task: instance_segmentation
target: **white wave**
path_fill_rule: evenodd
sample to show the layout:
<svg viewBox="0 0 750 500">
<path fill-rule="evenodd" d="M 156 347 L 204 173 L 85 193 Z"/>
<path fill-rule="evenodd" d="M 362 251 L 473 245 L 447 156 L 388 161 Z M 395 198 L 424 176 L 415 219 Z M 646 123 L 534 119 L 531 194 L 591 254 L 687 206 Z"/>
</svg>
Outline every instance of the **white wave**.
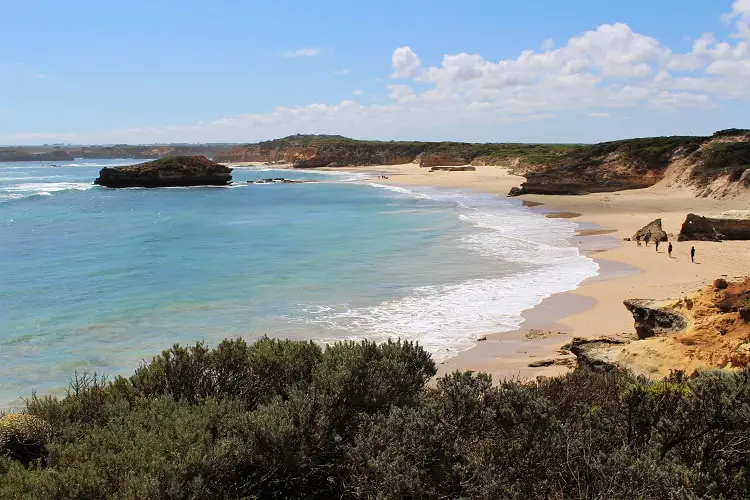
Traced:
<svg viewBox="0 0 750 500">
<path fill-rule="evenodd" d="M 363 184 L 370 186 L 383 189 L 390 192 L 399 194 L 403 195 L 407 197 L 418 199 L 432 199 L 430 196 L 424 193 L 421 193 L 414 190 L 403 187 L 392 185 L 387 185 L 367 182 Z"/>
<path fill-rule="evenodd" d="M 53 179 L 57 178 L 61 178 L 64 176 L 56 175 L 50 176 L 38 176 L 16 177 L 4 177 L 0 176 L 0 182 L 19 181 L 39 181 Z"/>
<path fill-rule="evenodd" d="M 464 283 L 415 288 L 409 296 L 381 303 L 373 307 L 351 308 L 345 305 L 301 307 L 295 321 L 323 325 L 350 332 L 352 338 L 401 338 L 418 341 L 439 361 L 473 346 L 479 335 L 517 329 L 523 320 L 522 313 L 554 294 L 575 289 L 584 280 L 597 274 L 598 264 L 582 254 L 570 242 L 578 225 L 569 220 L 548 218 L 541 214 L 518 206 L 509 200 L 492 195 L 434 188 L 415 188 L 367 183 L 396 194 L 423 199 L 432 199 L 453 210 L 461 220 L 471 225 L 476 231 L 461 238 L 458 245 L 484 256 L 508 262 L 516 272 L 502 277 L 473 280 Z"/>
<path fill-rule="evenodd" d="M 265 167 L 255 166 L 240 165 L 226 164 L 233 169 L 243 170 L 247 170 L 257 172 L 264 172 L 271 171 L 280 170 L 282 169 Z"/>
<path fill-rule="evenodd" d="M 3 191 L 14 193 L 40 193 L 45 192 L 49 193 L 68 190 L 77 190 L 82 191 L 90 189 L 95 186 L 91 183 L 69 182 L 65 182 L 47 183 L 41 182 L 39 183 L 23 183 L 11 186 L 7 186 L 3 188 Z"/>
<path fill-rule="evenodd" d="M 353 338 L 399 338 L 417 341 L 439 361 L 475 345 L 475 339 L 482 334 L 515 330 L 521 325 L 523 312 L 537 305 L 547 296 L 576 288 L 585 279 L 595 274 L 597 266 L 593 261 L 581 259 L 576 262 L 570 261 L 565 268 L 556 273 L 548 268 L 495 279 L 474 280 L 456 285 L 430 286 L 415 289 L 411 295 L 400 299 L 384 302 L 374 307 L 350 308 L 345 306 L 329 308 L 321 307 L 316 311 L 310 308 L 300 309 L 301 315 L 294 320 L 305 323 L 322 325 L 351 332 Z"/>
</svg>

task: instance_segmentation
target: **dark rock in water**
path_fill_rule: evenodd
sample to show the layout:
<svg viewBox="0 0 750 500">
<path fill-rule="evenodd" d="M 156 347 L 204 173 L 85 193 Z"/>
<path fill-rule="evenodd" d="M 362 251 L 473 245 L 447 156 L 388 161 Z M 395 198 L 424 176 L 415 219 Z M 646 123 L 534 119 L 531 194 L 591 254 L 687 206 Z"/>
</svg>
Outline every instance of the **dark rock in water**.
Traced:
<svg viewBox="0 0 750 500">
<path fill-rule="evenodd" d="M 515 187 L 511 188 L 507 195 L 509 197 L 515 197 L 524 194 L 522 188 L 518 187 Z"/>
<path fill-rule="evenodd" d="M 647 234 L 649 237 L 649 241 L 668 241 L 668 235 L 662 228 L 662 222 L 661 218 L 658 218 L 648 224 L 637 231 L 632 238 L 634 240 L 644 240 Z"/>
<path fill-rule="evenodd" d="M 113 188 L 136 187 L 145 187 L 149 188 L 164 187 L 215 186 L 227 185 L 232 182 L 231 168 L 212 161 L 202 156 L 175 156 L 130 166 L 116 167 L 106 167 L 100 170 L 99 176 L 94 182 L 95 184 Z"/>
<path fill-rule="evenodd" d="M 750 219 L 730 219 L 708 218 L 691 213 L 688 214 L 679 234 L 678 241 L 689 241 L 693 240 L 700 241 L 745 240 L 750 240 Z"/>
<path fill-rule="evenodd" d="M 303 183 L 306 181 L 300 180 L 296 180 L 284 178 L 267 178 L 265 179 L 261 179 L 253 181 L 246 181 L 250 184 L 296 184 Z"/>
<path fill-rule="evenodd" d="M 633 314 L 635 321 L 635 329 L 639 339 L 643 339 L 656 336 L 663 336 L 668 334 L 677 333 L 687 328 L 687 321 L 681 314 L 661 308 L 658 302 L 648 300 L 636 299 L 624 300 L 625 307 Z"/>
</svg>

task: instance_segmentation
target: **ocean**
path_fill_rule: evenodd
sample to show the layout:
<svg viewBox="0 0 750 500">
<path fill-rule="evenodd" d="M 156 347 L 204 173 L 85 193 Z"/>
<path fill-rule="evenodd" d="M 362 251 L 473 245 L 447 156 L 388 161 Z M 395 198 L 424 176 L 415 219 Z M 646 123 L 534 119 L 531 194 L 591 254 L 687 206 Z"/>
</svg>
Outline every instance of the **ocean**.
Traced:
<svg viewBox="0 0 750 500">
<path fill-rule="evenodd" d="M 597 273 L 598 265 L 571 244 L 577 224 L 567 219 L 550 219 L 502 196 L 430 187 L 379 186 L 372 177 L 357 173 L 278 170 L 257 167 L 235 168 L 233 186 L 217 187 L 112 190 L 91 184 L 103 166 L 133 164 L 132 160 L 86 160 L 57 163 L 0 163 L 0 408 L 17 407 L 33 392 L 60 394 L 76 370 L 127 376 L 141 363 L 175 343 L 190 344 L 203 340 L 212 347 L 224 338 L 242 337 L 250 341 L 263 335 L 328 342 L 344 339 L 405 339 L 417 341 L 440 360 L 473 346 L 479 335 L 516 329 L 522 321 L 521 314 L 551 294 L 569 290 Z M 257 185 L 245 181 L 270 177 L 285 177 L 316 182 Z"/>
</svg>

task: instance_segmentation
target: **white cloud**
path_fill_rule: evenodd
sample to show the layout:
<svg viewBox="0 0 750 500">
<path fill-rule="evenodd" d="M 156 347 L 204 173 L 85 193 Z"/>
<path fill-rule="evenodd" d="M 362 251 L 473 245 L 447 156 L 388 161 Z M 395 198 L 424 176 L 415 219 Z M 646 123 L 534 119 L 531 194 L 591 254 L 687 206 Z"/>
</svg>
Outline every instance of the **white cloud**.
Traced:
<svg viewBox="0 0 750 500">
<path fill-rule="evenodd" d="M 397 102 L 402 103 L 406 102 L 413 99 L 416 95 L 414 91 L 410 86 L 406 85 L 388 85 L 388 94 L 390 98 Z"/>
<path fill-rule="evenodd" d="M 321 51 L 319 48 L 311 48 L 305 47 L 294 50 L 288 51 L 282 53 L 282 57 L 287 58 L 312 57 L 320 55 Z"/>
<path fill-rule="evenodd" d="M 342 68 L 334 72 L 336 75 L 343 76 L 349 75 L 351 72 L 350 70 L 346 68 Z"/>
<path fill-rule="evenodd" d="M 555 48 L 548 42 L 541 51 L 523 50 L 515 57 L 492 61 L 479 54 L 460 52 L 444 55 L 437 64 L 423 63 L 413 49 L 407 46 L 396 48 L 392 54 L 392 78 L 403 80 L 386 86 L 387 98 L 379 97 L 376 104 L 363 104 L 348 99 L 338 103 L 278 108 L 270 112 L 246 114 L 183 127 L 154 129 L 146 128 L 107 133 L 102 141 L 153 141 L 150 136 L 180 140 L 207 140 L 248 141 L 299 132 L 342 133 L 365 136 L 386 135 L 395 125 L 417 130 L 468 123 L 491 123 L 546 119 L 568 113 L 595 118 L 605 118 L 629 107 L 664 112 L 677 109 L 710 109 L 729 99 L 750 100 L 750 38 L 720 38 L 710 33 L 699 35 L 688 51 L 680 52 L 667 47 L 654 37 L 634 31 L 624 23 L 602 25 L 573 36 Z M 750 20 L 750 0 L 736 0 L 730 18 L 736 32 L 741 34 Z M 319 49 L 299 49 L 296 56 L 319 54 Z M 360 96 L 364 93 L 355 89 L 351 95 Z M 383 95 L 382 90 L 371 95 Z"/>
<path fill-rule="evenodd" d="M 550 38 L 544 40 L 541 46 L 542 50 L 549 50 L 554 48 L 555 46 L 554 40 Z"/>
<path fill-rule="evenodd" d="M 392 65 L 393 69 L 392 78 L 408 78 L 417 76 L 420 70 L 421 62 L 419 58 L 409 46 L 396 48 L 392 56 Z"/>
</svg>

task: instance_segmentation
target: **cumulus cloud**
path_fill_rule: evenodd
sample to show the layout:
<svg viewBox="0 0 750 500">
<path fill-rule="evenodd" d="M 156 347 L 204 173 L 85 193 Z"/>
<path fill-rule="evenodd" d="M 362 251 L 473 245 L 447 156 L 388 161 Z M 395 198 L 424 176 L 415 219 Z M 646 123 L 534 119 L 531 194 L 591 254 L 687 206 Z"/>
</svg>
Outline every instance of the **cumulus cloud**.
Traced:
<svg viewBox="0 0 750 500">
<path fill-rule="evenodd" d="M 319 48 L 314 48 L 305 47 L 294 50 L 286 51 L 282 53 L 282 57 L 287 58 L 314 57 L 320 55 L 321 51 Z"/>
<path fill-rule="evenodd" d="M 392 56 L 392 65 L 393 69 L 392 78 L 408 78 L 417 76 L 420 71 L 421 62 L 419 58 L 409 46 L 396 48 Z"/>
<path fill-rule="evenodd" d="M 555 46 L 553 39 L 549 38 L 544 40 L 541 46 L 542 50 L 549 50 L 554 48 Z"/>
</svg>

